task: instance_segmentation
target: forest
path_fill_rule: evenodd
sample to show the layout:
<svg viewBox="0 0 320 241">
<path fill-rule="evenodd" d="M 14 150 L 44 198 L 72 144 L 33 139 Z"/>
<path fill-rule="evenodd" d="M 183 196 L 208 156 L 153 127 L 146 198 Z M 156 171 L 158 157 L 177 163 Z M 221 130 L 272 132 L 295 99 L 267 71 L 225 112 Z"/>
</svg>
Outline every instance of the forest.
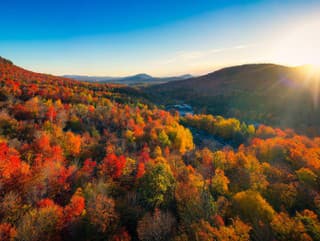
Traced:
<svg viewBox="0 0 320 241">
<path fill-rule="evenodd" d="M 305 241 L 320 240 L 320 138 L 299 134 L 293 129 L 280 128 L 262 124 L 256 125 L 246 123 L 235 118 L 227 118 L 205 114 L 188 115 L 182 118 L 178 113 L 171 113 L 162 109 L 133 89 L 114 84 L 81 82 L 65 78 L 31 72 L 14 65 L 11 61 L 1 58 L 0 63 L 0 241 L 68 241 L 72 240 L 151 241 L 213 241 L 281 241 L 290 240 Z M 197 128 L 231 144 L 217 150 L 197 147 L 189 127 Z"/>
</svg>

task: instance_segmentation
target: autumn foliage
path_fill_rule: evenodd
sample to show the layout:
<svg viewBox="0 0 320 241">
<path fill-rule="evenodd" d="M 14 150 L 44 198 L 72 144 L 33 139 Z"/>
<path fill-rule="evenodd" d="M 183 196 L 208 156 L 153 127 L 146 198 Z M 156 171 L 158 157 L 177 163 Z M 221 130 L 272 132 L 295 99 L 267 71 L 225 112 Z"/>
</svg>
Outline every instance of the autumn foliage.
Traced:
<svg viewBox="0 0 320 241">
<path fill-rule="evenodd" d="M 50 241 L 79 240 L 109 240 L 118 241 L 141 240 L 206 240 L 271 240 L 320 240 L 320 190 L 319 186 L 320 164 L 320 139 L 297 134 L 294 130 L 285 130 L 263 125 L 248 125 L 236 119 L 207 115 L 187 116 L 183 118 L 160 109 L 128 87 L 109 84 L 79 82 L 64 78 L 30 72 L 5 61 L 0 62 L 0 240 Z M 223 147 L 200 147 L 195 144 L 189 127 L 200 130 L 224 143 Z"/>
</svg>

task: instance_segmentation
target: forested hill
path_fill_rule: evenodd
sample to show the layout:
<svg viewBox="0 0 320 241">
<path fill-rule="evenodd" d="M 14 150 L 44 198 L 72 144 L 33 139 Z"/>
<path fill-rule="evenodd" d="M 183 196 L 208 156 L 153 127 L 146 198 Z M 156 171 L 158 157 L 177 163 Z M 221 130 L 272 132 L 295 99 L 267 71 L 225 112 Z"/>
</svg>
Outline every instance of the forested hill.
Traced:
<svg viewBox="0 0 320 241">
<path fill-rule="evenodd" d="M 320 84 L 320 77 L 308 70 L 308 67 L 299 67 L 293 68 L 271 64 L 251 64 L 225 68 L 214 72 L 204 76 L 149 87 L 144 90 L 153 98 L 164 103 L 169 103 L 178 100 L 183 101 L 194 106 L 199 111 L 204 111 L 208 113 L 235 117 L 247 120 L 276 125 L 284 127 L 307 128 L 311 126 L 316 127 L 320 121 L 320 100 L 318 97 L 320 92 L 320 88 L 316 87 Z"/>
<path fill-rule="evenodd" d="M 0 57 L 0 82 L 5 87 L 0 89 L 0 98 L 6 99 L 7 93 L 4 92 L 11 87 L 20 95 L 19 99 L 26 100 L 33 96 L 41 95 L 45 98 L 59 99 L 64 102 L 76 102 L 89 104 L 102 99 L 103 97 L 117 101 L 120 103 L 135 103 L 142 102 L 148 104 L 150 104 L 143 96 L 140 92 L 133 88 L 121 84 L 101 83 L 87 83 L 68 78 L 46 74 L 38 73 L 27 70 L 13 64 L 13 62 L 4 58 Z"/>
<path fill-rule="evenodd" d="M 249 125 L 234 118 L 208 115 L 188 115 L 184 117 L 158 108 L 144 99 L 139 94 L 119 85 L 80 82 L 64 78 L 31 72 L 15 66 L 9 61 L 0 59 L 0 241 L 7 241 L 100 241 L 104 240 L 117 241 L 205 241 L 212 240 L 235 241 L 277 241 L 290 240 L 305 241 L 320 240 L 320 137 L 312 138 L 300 135 L 289 129 L 285 130 L 263 125 Z M 194 145 L 193 136 L 187 126 L 210 135 L 208 140 L 216 138 L 232 145 L 209 149 L 211 145 L 198 147 Z"/>
</svg>

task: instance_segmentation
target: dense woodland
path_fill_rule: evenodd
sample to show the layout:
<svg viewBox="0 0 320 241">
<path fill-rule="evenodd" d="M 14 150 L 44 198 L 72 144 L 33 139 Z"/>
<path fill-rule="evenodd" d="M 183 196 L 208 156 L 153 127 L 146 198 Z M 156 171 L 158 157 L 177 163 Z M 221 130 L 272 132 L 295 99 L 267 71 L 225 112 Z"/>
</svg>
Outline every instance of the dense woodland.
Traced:
<svg viewBox="0 0 320 241">
<path fill-rule="evenodd" d="M 320 137 L 312 138 L 297 134 L 291 129 L 281 129 L 263 125 L 248 125 L 234 118 L 208 115 L 189 115 L 183 118 L 160 109 L 136 93 L 118 85 L 79 82 L 64 78 L 30 72 L 13 65 L 10 61 L 0 59 L 0 240 L 42 241 L 99 240 L 126 241 L 132 240 L 155 241 L 167 240 L 178 241 L 205 241 L 212 240 L 227 241 L 320 240 Z M 232 144 L 219 150 L 201 149 L 196 146 L 188 126 L 205 131 Z"/>
</svg>

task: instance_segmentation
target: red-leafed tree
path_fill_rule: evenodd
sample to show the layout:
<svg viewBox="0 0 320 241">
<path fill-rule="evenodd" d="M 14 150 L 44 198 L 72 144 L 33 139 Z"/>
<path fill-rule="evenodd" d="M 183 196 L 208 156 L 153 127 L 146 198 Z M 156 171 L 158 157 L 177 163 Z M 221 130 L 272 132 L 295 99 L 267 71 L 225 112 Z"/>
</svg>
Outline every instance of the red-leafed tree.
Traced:
<svg viewBox="0 0 320 241">
<path fill-rule="evenodd" d="M 47 119 L 51 122 L 52 122 L 56 119 L 57 113 L 54 107 L 53 106 L 49 106 L 49 107 L 46 114 Z"/>
<path fill-rule="evenodd" d="M 107 154 L 103 161 L 99 166 L 99 171 L 100 175 L 104 176 L 107 175 L 111 176 L 113 178 L 117 178 L 121 177 L 122 174 L 126 164 L 126 158 L 123 156 L 118 156 L 113 153 L 109 153 L 111 154 Z"/>
<path fill-rule="evenodd" d="M 83 196 L 82 195 L 82 190 L 79 188 L 71 198 L 70 203 L 66 206 L 65 206 L 63 211 L 64 215 L 64 221 L 65 225 L 67 225 L 77 219 L 83 212 L 85 208 L 85 200 Z"/>
</svg>

